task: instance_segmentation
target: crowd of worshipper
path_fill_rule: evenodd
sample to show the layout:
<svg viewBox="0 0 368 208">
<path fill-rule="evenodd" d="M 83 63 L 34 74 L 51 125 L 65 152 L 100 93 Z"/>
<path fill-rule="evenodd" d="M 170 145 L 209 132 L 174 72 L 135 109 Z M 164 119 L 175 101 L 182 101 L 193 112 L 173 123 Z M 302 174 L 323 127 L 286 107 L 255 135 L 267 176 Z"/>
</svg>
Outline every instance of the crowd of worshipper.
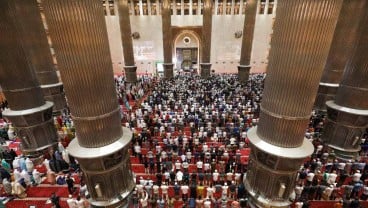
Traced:
<svg viewBox="0 0 368 208">
<path fill-rule="evenodd" d="M 3 187 L 5 193 L 3 202 L 7 202 L 15 198 L 20 198 L 22 199 L 27 197 L 27 190 L 31 187 L 39 186 L 42 183 L 47 183 L 53 185 L 67 185 L 69 193 L 71 197 L 67 200 L 69 205 L 70 200 L 75 200 L 76 207 L 84 207 L 86 197 L 88 197 L 88 192 L 85 183 L 83 175 L 79 168 L 78 162 L 71 156 L 69 154 L 66 148 L 71 139 L 74 138 L 75 134 L 74 125 L 69 112 L 67 108 L 59 116 L 55 117 L 54 122 L 59 135 L 60 139 L 56 148 L 50 148 L 43 156 L 44 159 L 40 165 L 37 160 L 37 164 L 34 164 L 35 158 L 31 157 L 27 157 L 21 154 L 17 154 L 16 149 L 22 149 L 21 144 L 10 149 L 9 146 L 3 145 L 1 149 L 1 161 L 0 174 Z M 1 118 L 0 129 L 3 133 L 2 139 L 6 141 L 7 144 L 15 143 L 19 143 L 16 137 L 16 133 L 13 126 L 7 121 Z M 58 195 L 53 194 L 48 202 L 53 203 L 55 207 L 60 207 Z M 76 193 L 76 188 L 74 182 L 76 177 L 79 178 L 79 193 Z M 76 195 L 76 200 L 72 197 Z"/>
<path fill-rule="evenodd" d="M 148 76 L 141 77 L 137 83 L 127 83 L 122 76 L 115 76 L 115 82 L 120 105 L 126 110 L 121 112 L 123 124 L 134 132 L 131 147 L 132 154 L 144 167 L 144 173 L 137 173 L 136 184 L 132 202 L 135 207 L 173 207 L 176 202 L 182 202 L 181 207 L 246 207 L 247 195 L 243 180 L 247 170 L 247 160 L 241 151 L 248 151 L 247 131 L 258 123 L 265 74 L 251 75 L 249 81 L 244 84 L 239 83 L 236 75 L 212 75 L 210 79 L 204 80 L 196 76 L 183 74 L 171 80 L 161 80 Z M 294 204 L 298 207 L 309 207 L 310 200 L 336 200 L 336 207 L 359 207 L 361 202 L 368 199 L 368 168 L 366 164 L 368 149 L 367 132 L 363 135 L 360 155 L 356 160 L 342 161 L 336 158 L 334 152 L 328 149 L 321 140 L 325 119 L 324 115 L 313 111 L 310 123 L 306 131 L 306 137 L 315 145 L 315 153 L 301 166 L 296 183 Z M 67 184 L 69 192 L 73 197 L 75 189 L 72 174 L 80 178 L 81 185 L 77 200 L 71 197 L 67 200 L 70 207 L 89 196 L 78 162 L 68 154 L 66 147 L 75 134 L 74 125 L 69 112 L 66 108 L 59 117 L 55 117 L 55 124 L 61 137 L 58 147 L 44 162 L 47 172 L 33 175 L 36 169 L 28 163 L 27 170 L 27 158 L 17 155 L 12 149 L 3 151 L 3 158 L 0 170 L 3 186 L 7 188 L 9 195 L 21 198 L 25 197 L 27 187 L 36 185 L 45 180 L 52 184 Z M 5 140 L 16 138 L 13 127 L 4 121 L 0 125 L 0 129 L 6 136 Z M 54 195 L 50 199 L 57 208 L 59 197 Z M 134 102 L 140 105 L 134 107 Z"/>
<path fill-rule="evenodd" d="M 132 110 L 132 106 L 130 105 L 129 101 L 136 101 L 141 99 L 145 94 L 145 93 L 149 91 L 153 82 L 153 77 L 145 75 L 139 77 L 136 83 L 132 83 L 126 82 L 125 78 L 122 76 L 117 76 L 117 75 L 114 77 L 118 99 L 120 105 L 125 106 L 126 109 L 131 110 Z"/>
<path fill-rule="evenodd" d="M 69 109 L 67 108 L 62 111 L 60 115 L 54 117 L 54 123 L 59 136 L 59 141 L 57 147 L 53 149 L 50 148 L 44 155 L 44 159 L 42 164 L 33 165 L 33 160 L 22 155 L 17 155 L 15 149 L 21 149 L 21 143 L 18 147 L 12 148 L 0 148 L 2 161 L 1 162 L 0 172 L 5 194 L 0 197 L 2 202 L 7 202 L 15 198 L 26 198 L 28 188 L 44 183 L 55 185 L 67 185 L 69 197 L 66 201 L 69 207 L 78 208 L 88 207 L 85 199 L 89 199 L 89 195 L 83 174 L 79 167 L 77 160 L 70 156 L 66 147 L 75 136 L 75 127 Z M 134 101 L 140 99 L 148 90 L 152 82 L 150 77 L 145 76 L 139 79 L 135 84 L 126 83 L 121 76 L 115 78 L 120 103 L 121 105 L 123 96 L 126 101 Z M 19 143 L 14 127 L 6 119 L 0 118 L 0 133 L 1 143 L 7 144 L 12 143 Z M 60 197 L 53 193 L 47 203 L 51 203 L 56 207 L 60 207 Z M 1 112 L 7 109 L 7 101 L 1 103 Z M 78 177 L 79 185 L 78 183 L 79 191 L 77 194 L 75 180 Z"/>
<path fill-rule="evenodd" d="M 143 207 L 162 207 L 166 206 L 173 207 L 174 201 L 181 200 L 186 207 L 230 207 L 228 206 L 239 207 L 241 203 L 246 203 L 246 194 L 245 187 L 242 181 L 247 168 L 246 164 L 242 160 L 241 150 L 246 149 L 248 145 L 246 134 L 247 130 L 258 123 L 259 107 L 265 74 L 259 74 L 251 77 L 251 81 L 242 85 L 237 81 L 236 75 L 214 76 L 207 80 L 201 79 L 196 76 L 179 76 L 172 80 L 164 80 L 154 86 L 149 96 L 141 103 L 141 107 L 127 115 L 129 119 L 125 125 L 133 129 L 132 149 L 133 155 L 137 157 L 145 169 L 146 177 L 138 176 L 136 188 L 136 203 Z M 173 193 L 168 192 L 169 187 L 173 188 Z M 142 155 L 143 149 L 148 150 Z"/>
<path fill-rule="evenodd" d="M 151 93 L 138 109 L 126 115 L 129 119 L 125 125 L 133 129 L 134 135 L 132 143 L 132 152 L 144 166 L 146 175 L 137 179 L 137 194 L 139 199 L 135 203 L 145 206 L 153 207 L 167 205 L 172 206 L 173 201 L 180 199 L 187 207 L 225 207 L 229 200 L 238 203 L 247 196 L 242 182 L 248 166 L 240 160 L 242 156 L 240 150 L 248 147 L 247 130 L 257 124 L 265 74 L 252 75 L 249 81 L 245 86 L 238 83 L 235 75 L 215 76 L 208 80 L 202 80 L 197 77 L 189 76 L 180 76 L 172 80 L 159 82 L 153 89 Z M 359 207 L 361 201 L 366 201 L 368 194 L 368 169 L 366 165 L 367 147 L 367 133 L 363 135 L 360 155 L 356 160 L 344 161 L 338 160 L 332 151 L 327 148 L 321 139 L 325 120 L 325 116 L 320 113 L 313 112 L 309 126 L 306 131 L 306 137 L 315 145 L 315 152 L 304 164 L 299 171 L 297 185 L 295 189 L 296 196 L 294 200 L 297 207 L 309 207 L 309 200 L 336 200 L 336 207 Z M 174 187 L 174 195 L 167 196 L 168 187 Z M 143 149 L 147 150 L 142 154 Z"/>
<path fill-rule="evenodd" d="M 338 160 L 333 150 L 329 149 L 323 142 L 321 139 L 322 134 L 326 117 L 322 114 L 313 113 L 310 122 L 309 127 L 306 132 L 306 137 L 311 141 L 315 148 L 313 155 L 301 167 L 298 173 L 297 184 L 295 188 L 296 198 L 296 207 L 304 207 L 308 206 L 310 200 L 331 200 L 336 201 L 334 207 L 349 207 L 356 208 L 361 207 L 361 201 L 367 201 L 368 197 L 368 177 L 367 154 L 367 142 L 368 134 L 367 130 L 362 136 L 361 141 L 361 150 L 358 156 L 355 160 Z"/>
</svg>

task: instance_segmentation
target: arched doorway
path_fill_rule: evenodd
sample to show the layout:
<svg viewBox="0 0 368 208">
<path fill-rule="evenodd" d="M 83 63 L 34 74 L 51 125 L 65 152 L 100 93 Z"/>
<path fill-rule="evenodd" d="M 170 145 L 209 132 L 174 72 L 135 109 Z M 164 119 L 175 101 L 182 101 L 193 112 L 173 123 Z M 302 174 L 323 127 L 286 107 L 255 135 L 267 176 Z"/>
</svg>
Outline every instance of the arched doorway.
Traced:
<svg viewBox="0 0 368 208">
<path fill-rule="evenodd" d="M 174 55 L 175 64 L 174 62 L 175 68 L 179 71 L 189 72 L 193 72 L 197 73 L 199 64 L 200 56 L 200 40 L 198 35 L 196 32 L 189 30 L 182 30 L 176 37 L 174 40 L 174 51 L 175 57 Z"/>
</svg>

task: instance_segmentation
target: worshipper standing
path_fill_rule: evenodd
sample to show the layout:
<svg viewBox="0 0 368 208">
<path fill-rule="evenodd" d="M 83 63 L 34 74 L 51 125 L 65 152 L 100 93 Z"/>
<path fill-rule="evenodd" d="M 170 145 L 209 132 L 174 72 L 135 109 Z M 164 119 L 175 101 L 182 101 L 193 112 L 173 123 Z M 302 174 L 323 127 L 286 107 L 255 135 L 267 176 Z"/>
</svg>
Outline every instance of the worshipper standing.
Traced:
<svg viewBox="0 0 368 208">
<path fill-rule="evenodd" d="M 26 167 L 26 171 L 29 173 L 33 173 L 32 172 L 34 168 L 34 165 L 32 161 L 28 158 L 25 160 Z"/>
<path fill-rule="evenodd" d="M 84 204 L 86 204 L 86 201 L 79 196 L 76 198 L 76 202 L 77 208 L 85 208 L 88 207 Z"/>
<path fill-rule="evenodd" d="M 192 198 L 189 198 L 188 204 L 189 206 L 189 208 L 196 208 L 196 199 Z"/>
<path fill-rule="evenodd" d="M 2 182 L 4 190 L 7 195 L 11 195 L 12 193 L 12 186 L 8 179 L 6 178 L 4 178 Z"/>
<path fill-rule="evenodd" d="M 69 195 L 68 199 L 66 201 L 69 207 L 70 208 L 77 208 L 77 204 L 75 199 L 73 199 L 72 195 Z"/>
<path fill-rule="evenodd" d="M 21 173 L 21 177 L 23 178 L 26 185 L 27 186 L 31 185 L 31 178 L 28 172 L 24 169 L 23 169 Z"/>
<path fill-rule="evenodd" d="M 179 186 L 177 182 L 175 182 L 174 186 L 174 190 L 175 198 L 178 199 L 179 199 L 180 191 L 181 189 L 180 184 Z M 189 187 L 188 188 L 189 190 Z"/>
<path fill-rule="evenodd" d="M 170 199 L 169 198 L 168 193 L 168 189 L 169 187 L 164 183 L 163 183 L 160 188 L 161 188 L 162 199 L 163 198 L 166 200 Z"/>
<path fill-rule="evenodd" d="M 18 197 L 19 198 L 25 198 L 27 195 L 25 191 L 26 191 L 25 187 L 19 182 L 15 181 L 17 182 L 12 182 L 12 194 Z"/>
<path fill-rule="evenodd" d="M 33 169 L 32 174 L 32 185 L 34 186 L 38 185 L 42 183 L 42 180 L 40 172 L 39 173 L 37 169 Z"/>
<path fill-rule="evenodd" d="M 9 163 L 4 159 L 1 160 L 1 165 L 6 171 L 10 172 L 11 171 L 11 167 Z"/>
<path fill-rule="evenodd" d="M 174 198 L 171 198 L 167 199 L 167 207 L 170 208 L 174 208 L 174 202 L 177 200 Z"/>
<path fill-rule="evenodd" d="M 10 182 L 11 177 L 10 173 L 3 167 L 1 165 L 0 170 L 0 175 L 1 179 L 4 179 L 5 178 L 9 180 Z"/>
<path fill-rule="evenodd" d="M 143 196 L 140 200 L 140 204 L 142 208 L 147 208 L 148 206 L 148 197 L 146 194 L 144 198 Z"/>
<path fill-rule="evenodd" d="M 203 208 L 203 204 L 204 202 L 201 196 L 199 196 L 196 200 L 196 208 Z"/>
<path fill-rule="evenodd" d="M 165 208 L 165 200 L 161 197 L 159 197 L 159 199 L 157 201 L 158 208 Z"/>
<path fill-rule="evenodd" d="M 60 197 L 55 194 L 55 192 L 53 192 L 50 198 L 51 202 L 55 208 L 61 208 L 60 203 Z"/>
<path fill-rule="evenodd" d="M 66 182 L 68 187 L 68 190 L 69 194 L 73 195 L 74 191 L 75 193 L 74 182 L 74 178 L 71 177 L 70 174 L 67 176 Z"/>
<path fill-rule="evenodd" d="M 188 185 L 184 184 L 186 185 L 182 185 L 181 188 L 182 196 L 182 200 L 185 201 L 188 199 L 188 193 L 189 189 Z"/>
</svg>

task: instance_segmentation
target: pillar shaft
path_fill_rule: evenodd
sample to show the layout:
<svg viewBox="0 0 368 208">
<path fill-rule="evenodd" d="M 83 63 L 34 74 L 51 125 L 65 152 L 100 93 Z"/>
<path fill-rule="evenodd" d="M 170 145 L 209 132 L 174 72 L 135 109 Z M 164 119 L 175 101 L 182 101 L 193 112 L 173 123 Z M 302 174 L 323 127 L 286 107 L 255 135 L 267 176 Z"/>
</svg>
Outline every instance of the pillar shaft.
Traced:
<svg viewBox="0 0 368 208">
<path fill-rule="evenodd" d="M 361 19 L 361 21 L 357 20 L 360 24 L 359 34 L 357 37 L 357 41 L 353 48 L 352 55 L 347 64 L 335 98 L 336 99 L 326 102 L 327 110 L 327 122 L 322 139 L 334 149 L 337 157 L 343 159 L 354 159 L 360 149 L 360 142 L 361 138 L 368 126 L 368 86 L 367 82 L 368 78 L 368 61 L 364 55 L 367 49 L 368 41 L 367 33 L 368 31 L 368 15 L 364 14 Z M 365 12 L 368 8 L 368 4 L 364 0 L 364 4 L 361 9 Z"/>
<path fill-rule="evenodd" d="M 251 67 L 250 65 L 239 65 L 238 68 L 238 78 L 241 83 L 246 83 L 249 78 L 250 71 Z"/>
<path fill-rule="evenodd" d="M 210 63 L 211 53 L 211 47 L 212 27 L 212 1 L 210 0 L 204 0 L 203 6 L 204 4 L 203 11 L 203 17 L 202 36 L 202 63 Z"/>
<path fill-rule="evenodd" d="M 164 62 L 164 78 L 168 79 L 173 78 L 173 74 L 172 53 L 172 36 L 171 21 L 171 17 L 170 0 L 164 0 L 162 6 L 162 22 L 163 42 Z"/>
<path fill-rule="evenodd" d="M 65 96 L 63 90 L 63 85 L 59 81 L 53 61 L 46 33 L 42 19 L 38 2 L 33 0 L 28 2 L 29 5 L 26 14 L 21 16 L 23 24 L 22 23 L 24 35 L 28 39 L 27 52 L 41 86 L 45 99 L 54 103 L 53 112 L 59 112 L 65 108 L 66 106 Z"/>
<path fill-rule="evenodd" d="M 200 74 L 202 78 L 206 79 L 210 77 L 211 69 L 211 64 L 209 63 L 201 63 L 200 66 L 201 66 L 201 70 Z"/>
<path fill-rule="evenodd" d="M 327 57 L 336 23 L 341 6 L 342 0 L 278 0 L 277 14 L 274 25 L 274 31 L 272 36 L 268 72 L 261 105 L 260 121 L 258 127 L 251 129 L 248 135 L 251 143 L 252 151 L 250 158 L 250 167 L 245 182 L 253 203 L 262 207 L 288 207 L 290 203 L 289 198 L 295 186 L 296 173 L 304 159 L 313 152 L 313 145 L 303 137 L 308 124 L 321 75 Z"/>
<path fill-rule="evenodd" d="M 163 64 L 164 72 L 164 77 L 165 79 L 169 79 L 173 78 L 174 74 L 173 73 L 173 64 L 171 63 L 165 63 Z"/>
<path fill-rule="evenodd" d="M 4 94 L 9 104 L 9 109 L 3 112 L 3 116 L 9 119 L 13 124 L 17 131 L 18 136 L 22 142 L 22 148 L 23 154 L 27 155 L 40 156 L 42 151 L 57 143 L 57 137 L 56 130 L 53 124 L 52 112 L 53 102 L 45 102 L 42 91 L 33 68 L 33 57 L 28 49 L 35 44 L 32 37 L 27 36 L 26 29 L 35 25 L 25 21 L 28 18 L 37 18 L 37 13 L 34 9 L 38 9 L 35 1 L 6 0 L 0 2 L 0 49 L 0 82 Z"/>
<path fill-rule="evenodd" d="M 170 0 L 163 0 L 162 9 L 162 20 L 163 40 L 164 63 L 172 63 L 172 38 L 171 21 L 171 17 Z"/>
<path fill-rule="evenodd" d="M 238 71 L 239 81 L 241 82 L 245 82 L 249 79 L 250 66 L 252 47 L 254 32 L 257 10 L 257 4 L 258 4 L 257 0 L 248 0 L 247 3 L 245 10 L 245 19 L 244 23 L 242 41 L 242 45 L 240 59 L 240 66 L 238 66 Z"/>
<path fill-rule="evenodd" d="M 344 0 L 342 8 L 337 22 L 335 31 L 331 46 L 324 70 L 322 76 L 319 87 L 318 92 L 315 103 L 315 110 L 326 111 L 326 101 L 334 99 L 338 86 L 343 74 L 345 67 L 350 56 L 352 52 L 354 44 L 355 43 L 359 26 L 359 21 L 361 18 L 361 16 L 365 13 L 364 6 L 367 2 L 363 0 Z"/>
<path fill-rule="evenodd" d="M 202 45 L 201 60 L 202 60 L 200 65 L 201 67 L 201 74 L 202 78 L 208 78 L 209 75 L 211 70 L 211 65 L 210 63 L 211 59 L 210 53 L 211 55 L 211 47 L 212 27 L 212 1 L 210 0 L 204 0 L 203 5 L 203 16 L 202 37 Z"/>
<path fill-rule="evenodd" d="M 257 10 L 257 0 L 248 0 L 246 5 L 245 12 L 245 19 L 244 23 L 242 41 L 242 45 L 240 59 L 240 65 L 250 65 L 252 48 L 254 32 Z"/>
<path fill-rule="evenodd" d="M 86 177 L 87 186 L 91 196 L 91 202 L 92 206 L 115 207 L 125 205 L 127 197 L 134 187 L 130 165 L 128 150 L 132 134 L 128 129 L 121 127 L 120 107 L 118 105 L 109 48 L 104 14 L 99 0 L 44 0 L 43 3 L 46 19 L 49 24 L 50 35 L 53 40 L 55 51 L 58 56 L 58 62 L 61 76 L 64 81 L 65 91 L 73 120 L 75 124 L 77 138 L 72 141 L 68 147 L 69 153 L 77 159 Z"/>
<path fill-rule="evenodd" d="M 128 0 L 118 0 L 118 6 L 119 20 L 120 28 L 122 43 L 124 59 L 125 66 L 132 68 L 135 64 L 134 57 L 133 45 L 130 20 L 129 9 Z M 136 82 L 137 80 L 136 70 L 133 71 L 135 72 L 128 71 L 131 74 L 128 76 L 126 76 L 126 81 L 129 82 Z"/>
</svg>

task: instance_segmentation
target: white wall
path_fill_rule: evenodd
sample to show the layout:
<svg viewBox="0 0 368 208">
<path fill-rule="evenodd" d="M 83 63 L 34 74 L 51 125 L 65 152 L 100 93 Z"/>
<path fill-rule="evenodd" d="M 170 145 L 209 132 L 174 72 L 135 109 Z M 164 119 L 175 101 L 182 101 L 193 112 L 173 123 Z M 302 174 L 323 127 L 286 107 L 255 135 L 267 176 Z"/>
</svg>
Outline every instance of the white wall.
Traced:
<svg viewBox="0 0 368 208">
<path fill-rule="evenodd" d="M 109 43 L 111 55 L 113 66 L 114 73 L 121 73 L 123 69 L 124 64 L 123 57 L 122 45 L 120 29 L 118 16 L 106 16 L 106 22 L 108 34 Z"/>
<path fill-rule="evenodd" d="M 241 47 L 241 38 L 236 39 L 234 35 L 235 32 L 243 29 L 244 19 L 244 15 L 213 15 L 211 57 L 212 67 L 216 72 L 223 73 L 237 73 L 237 67 L 239 62 Z M 130 16 L 132 32 L 140 32 L 140 39 L 133 41 L 134 52 L 137 69 L 137 73 L 154 72 L 156 61 L 163 61 L 162 21 L 161 16 Z M 251 63 L 252 67 L 251 72 L 263 72 L 266 70 L 270 39 L 272 31 L 272 24 L 274 15 L 257 15 L 256 20 Z M 118 16 L 107 16 L 106 18 L 110 47 L 114 71 L 116 73 L 122 72 L 124 65 Z M 196 15 L 190 16 L 188 15 L 172 15 L 172 26 L 182 27 L 195 26 L 202 26 L 202 15 Z"/>
<path fill-rule="evenodd" d="M 155 69 L 155 61 L 163 61 L 163 51 L 162 28 L 162 22 L 160 16 L 130 16 L 131 26 L 131 33 L 139 32 L 140 38 L 136 40 L 133 40 L 133 44 L 134 56 L 137 68 L 137 73 L 152 73 Z M 120 28 L 119 23 L 118 16 L 107 16 L 106 19 L 108 34 L 110 48 L 113 65 L 114 73 L 121 73 L 123 70 L 124 64 Z"/>
<path fill-rule="evenodd" d="M 237 73 L 237 68 L 240 56 L 242 38 L 235 38 L 234 33 L 237 31 L 242 31 L 244 22 L 244 15 L 214 15 L 212 19 L 211 58 L 212 68 L 215 72 L 228 73 Z"/>
<path fill-rule="evenodd" d="M 140 32 L 140 38 L 133 41 L 134 54 L 137 67 L 137 73 L 142 73 L 146 71 L 149 73 L 153 73 L 155 69 L 155 61 L 163 61 L 163 46 L 162 25 L 162 21 L 161 16 L 130 16 L 131 20 L 131 24 L 132 32 Z"/>
<path fill-rule="evenodd" d="M 237 73 L 237 67 L 239 64 L 241 49 L 242 38 L 235 38 L 234 32 L 238 31 L 242 31 L 244 26 L 244 15 L 230 16 L 232 15 L 214 15 L 213 18 L 211 55 L 212 69 L 221 73 Z M 251 58 L 251 65 L 252 67 L 251 72 L 263 72 L 266 70 L 268 53 L 270 40 L 270 36 L 272 32 L 272 15 L 257 15 L 256 19 L 254 35 Z"/>
<path fill-rule="evenodd" d="M 268 55 L 270 47 L 271 37 L 273 30 L 272 26 L 273 26 L 274 15 L 257 15 L 256 18 L 253 43 L 252 50 L 251 61 L 251 65 L 252 67 L 251 72 L 265 72 L 267 67 L 268 61 Z"/>
<path fill-rule="evenodd" d="M 180 27 L 197 26 L 202 26 L 203 20 L 202 21 L 203 17 L 202 15 L 172 15 L 171 18 L 171 25 L 174 26 Z"/>
</svg>

